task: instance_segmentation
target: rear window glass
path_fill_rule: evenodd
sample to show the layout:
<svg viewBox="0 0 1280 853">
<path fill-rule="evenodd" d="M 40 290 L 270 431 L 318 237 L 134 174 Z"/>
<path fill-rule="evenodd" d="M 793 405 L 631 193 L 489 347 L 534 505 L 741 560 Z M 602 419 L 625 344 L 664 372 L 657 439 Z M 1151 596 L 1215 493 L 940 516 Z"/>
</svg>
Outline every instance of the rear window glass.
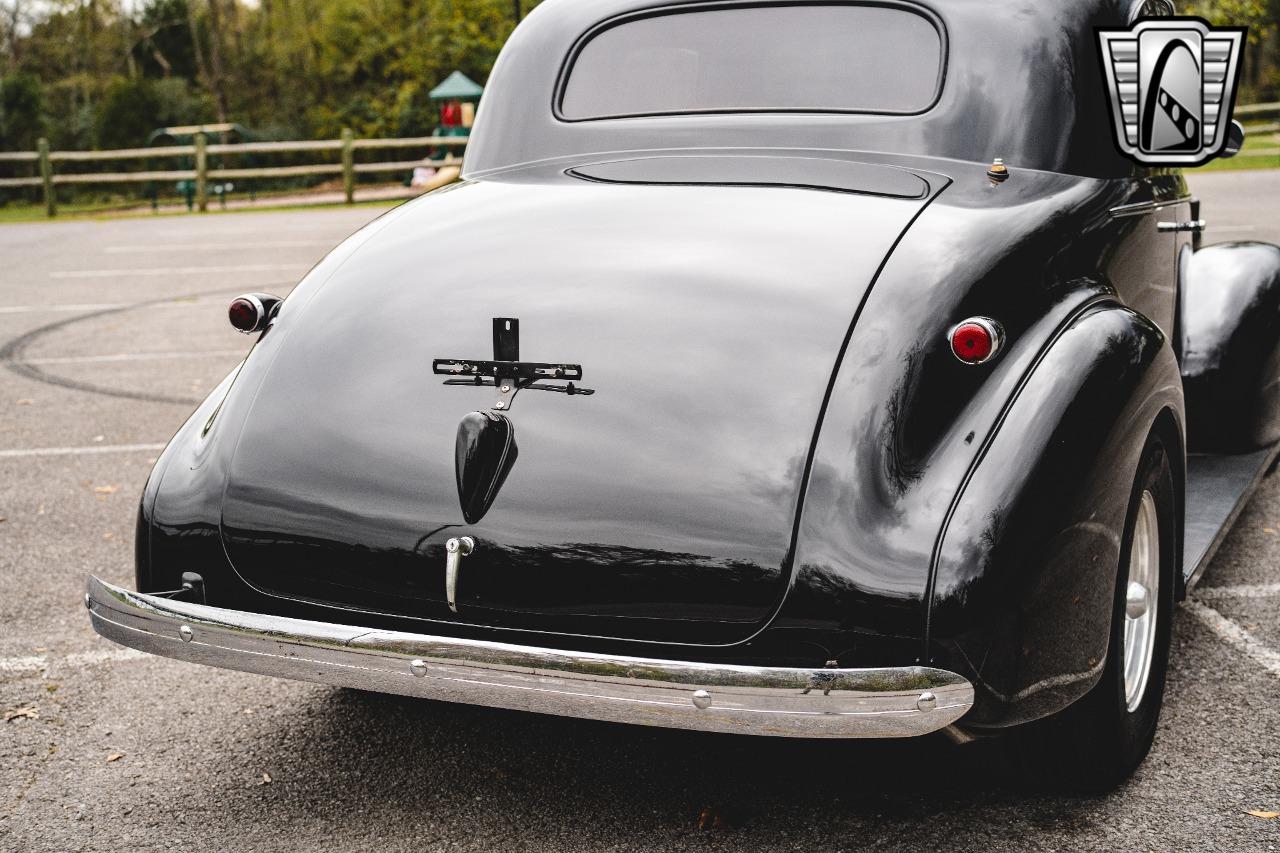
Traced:
<svg viewBox="0 0 1280 853">
<path fill-rule="evenodd" d="M 778 111 L 917 113 L 928 109 L 936 99 L 942 76 L 944 47 L 940 30 L 926 15 L 895 5 L 798 5 L 706 8 L 628 20 L 596 32 L 579 48 L 561 92 L 560 117 L 571 120 L 688 113 Z"/>
</svg>

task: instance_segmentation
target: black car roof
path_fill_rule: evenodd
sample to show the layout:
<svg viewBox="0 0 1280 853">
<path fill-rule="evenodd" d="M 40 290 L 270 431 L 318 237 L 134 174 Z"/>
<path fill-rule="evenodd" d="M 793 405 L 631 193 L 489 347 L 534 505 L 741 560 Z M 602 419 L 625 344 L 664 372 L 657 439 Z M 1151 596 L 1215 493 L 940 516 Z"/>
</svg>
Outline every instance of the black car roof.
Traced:
<svg viewBox="0 0 1280 853">
<path fill-rule="evenodd" d="M 788 0 L 657 3 L 652 0 L 546 0 L 521 23 L 503 50 L 486 87 L 466 158 L 466 178 L 563 158 L 580 160 L 583 154 L 706 148 L 725 149 L 871 151 L 977 161 L 1001 157 L 1011 166 L 1102 177 L 1130 174 L 1133 166 L 1121 157 L 1114 144 L 1094 28 L 1127 25 L 1135 0 L 1078 0 L 1069 3 L 1040 0 L 951 0 L 923 3 L 876 0 L 870 3 L 835 4 L 814 0 Z M 700 113 L 568 122 L 556 110 L 566 69 L 582 39 L 603 23 L 653 10 L 681 11 L 742 6 L 875 5 L 918 9 L 940 23 L 946 54 L 941 90 L 935 104 L 918 115 L 788 112 Z"/>
</svg>

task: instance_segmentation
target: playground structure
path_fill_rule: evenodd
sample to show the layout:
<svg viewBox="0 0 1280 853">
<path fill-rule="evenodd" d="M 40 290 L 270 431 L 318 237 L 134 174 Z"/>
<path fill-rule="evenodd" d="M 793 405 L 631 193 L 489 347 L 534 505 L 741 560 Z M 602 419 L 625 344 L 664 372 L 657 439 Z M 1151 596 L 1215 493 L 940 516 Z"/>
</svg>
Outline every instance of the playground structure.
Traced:
<svg viewBox="0 0 1280 853">
<path fill-rule="evenodd" d="M 203 135 L 207 139 L 216 134 L 220 139 L 221 144 L 237 144 L 254 141 L 255 135 L 245 127 L 237 123 L 212 124 L 166 127 L 153 130 L 146 141 L 149 146 L 195 145 L 196 136 Z M 185 179 L 175 183 L 178 195 L 184 198 L 189 212 L 194 209 L 197 191 L 195 179 Z M 221 200 L 224 207 L 227 195 L 234 190 L 234 184 L 229 181 L 209 185 L 208 190 Z M 158 209 L 158 184 L 151 184 L 143 191 L 151 200 L 153 210 Z M 249 181 L 247 190 L 251 199 L 256 197 L 254 181 Z M 183 168 L 194 168 L 194 162 L 184 162 Z M 257 165 L 251 161 L 245 165 Z"/>
<path fill-rule="evenodd" d="M 476 107 L 484 89 L 461 72 L 455 70 L 428 93 L 429 99 L 439 104 L 439 122 L 432 134 L 438 137 L 458 138 L 467 137 L 474 122 Z M 425 163 L 415 168 L 406 182 L 406 186 L 423 187 L 440 184 L 442 175 L 449 175 L 449 181 L 455 178 L 447 171 L 456 167 L 441 167 Z M 449 151 L 442 147 L 429 153 L 427 159 L 433 161 L 447 158 Z"/>
<path fill-rule="evenodd" d="M 429 92 L 429 99 L 440 103 L 440 124 L 435 134 L 439 136 L 467 136 L 474 121 L 475 110 L 483 91 L 483 87 L 471 80 L 459 71 L 455 70 Z"/>
</svg>

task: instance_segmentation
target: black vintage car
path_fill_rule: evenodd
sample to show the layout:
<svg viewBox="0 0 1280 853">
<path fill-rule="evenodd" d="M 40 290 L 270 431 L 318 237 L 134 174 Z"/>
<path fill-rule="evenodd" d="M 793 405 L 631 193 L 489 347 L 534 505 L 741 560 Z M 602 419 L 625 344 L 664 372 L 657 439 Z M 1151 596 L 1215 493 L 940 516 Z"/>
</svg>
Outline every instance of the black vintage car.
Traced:
<svg viewBox="0 0 1280 853">
<path fill-rule="evenodd" d="M 232 324 L 259 337 L 247 357 L 168 444 L 144 492 L 137 531 L 137 593 L 91 578 L 85 600 L 97 631 L 122 644 L 194 662 L 365 689 L 656 726 L 800 737 L 893 737 L 945 730 L 957 738 L 1002 731 L 1052 778 L 1098 787 L 1123 779 L 1149 750 L 1160 708 L 1175 604 L 1196 581 L 1250 491 L 1274 460 L 1280 438 L 1280 248 L 1249 242 L 1199 248 L 1200 210 L 1178 170 L 1138 168 L 1115 148 L 1094 32 L 1168 7 L 1125 0 L 904 2 L 547 0 L 517 30 L 492 71 L 461 182 L 385 214 L 322 260 L 284 301 L 254 293 L 231 304 Z"/>
</svg>

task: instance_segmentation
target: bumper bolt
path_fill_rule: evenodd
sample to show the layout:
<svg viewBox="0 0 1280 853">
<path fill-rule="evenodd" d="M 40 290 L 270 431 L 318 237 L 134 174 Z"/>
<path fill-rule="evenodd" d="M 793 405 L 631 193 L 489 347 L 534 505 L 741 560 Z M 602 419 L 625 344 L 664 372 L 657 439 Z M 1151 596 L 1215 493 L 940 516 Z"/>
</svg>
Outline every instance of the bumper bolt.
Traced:
<svg viewBox="0 0 1280 853">
<path fill-rule="evenodd" d="M 712 703 L 712 698 L 708 691 L 699 689 L 692 694 L 692 702 L 695 707 L 699 709 L 706 709 L 710 707 Z"/>
<path fill-rule="evenodd" d="M 424 677 L 427 672 L 427 664 L 421 659 L 413 659 L 410 664 L 411 669 L 414 675 L 420 677 Z"/>
<path fill-rule="evenodd" d="M 934 710 L 937 705 L 937 698 L 932 692 L 924 691 L 918 698 L 916 704 L 917 709 L 922 712 L 929 712 Z"/>
<path fill-rule="evenodd" d="M 180 636 L 183 642 L 190 642 L 193 638 L 193 630 L 187 625 L 182 625 L 179 629 Z"/>
</svg>

